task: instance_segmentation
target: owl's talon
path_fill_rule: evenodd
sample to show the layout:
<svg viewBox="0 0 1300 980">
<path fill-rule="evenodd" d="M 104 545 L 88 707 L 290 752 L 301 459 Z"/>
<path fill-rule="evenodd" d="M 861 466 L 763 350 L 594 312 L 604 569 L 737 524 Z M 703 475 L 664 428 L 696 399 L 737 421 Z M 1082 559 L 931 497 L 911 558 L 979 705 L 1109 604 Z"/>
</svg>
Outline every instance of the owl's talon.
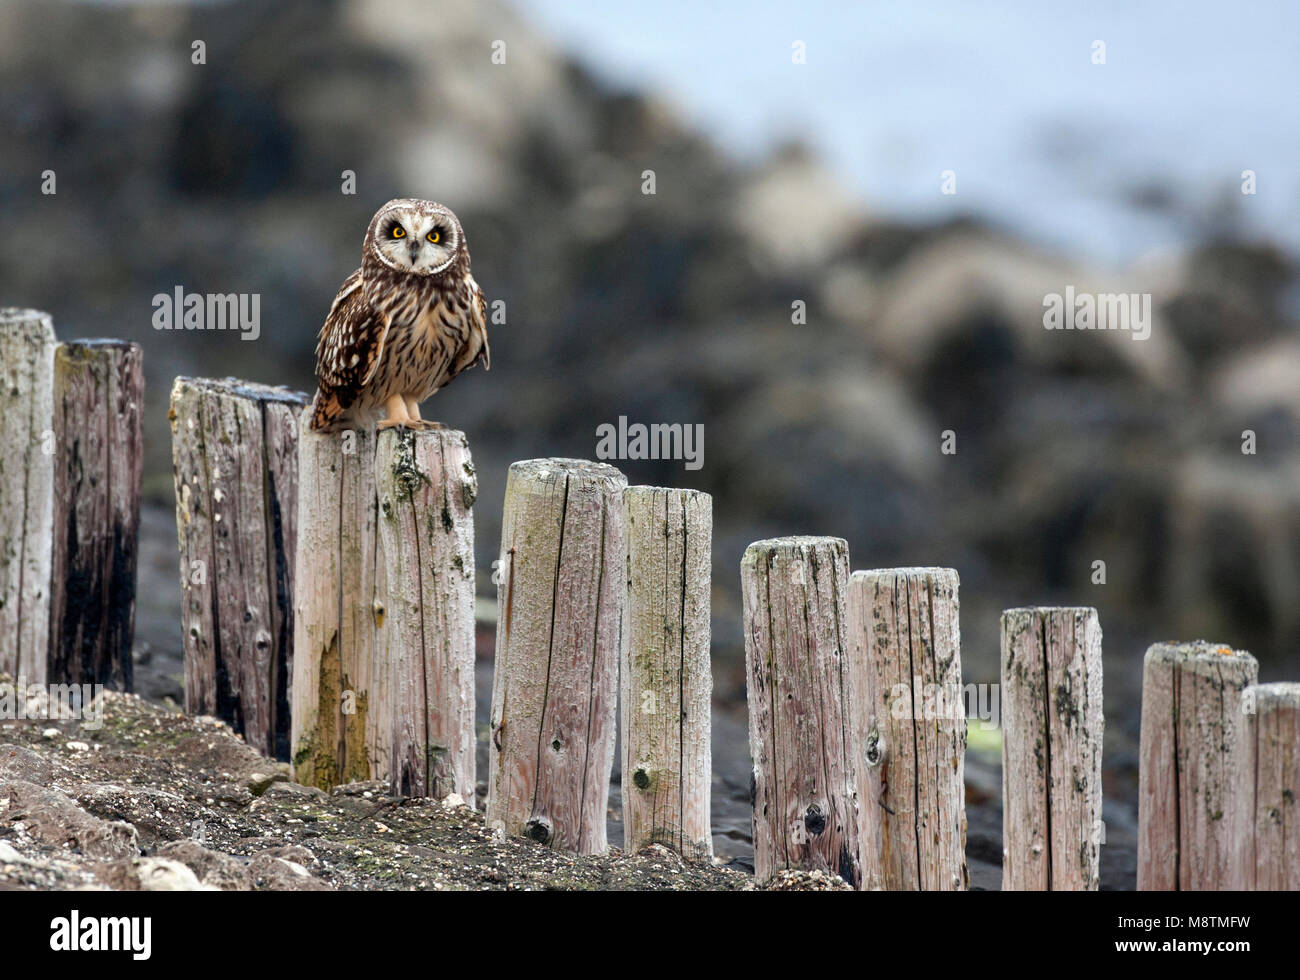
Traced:
<svg viewBox="0 0 1300 980">
<path fill-rule="evenodd" d="M 413 427 L 408 419 L 385 419 L 379 421 L 376 426 L 377 431 L 381 431 L 392 428 L 399 427 L 397 428 Z"/>
</svg>

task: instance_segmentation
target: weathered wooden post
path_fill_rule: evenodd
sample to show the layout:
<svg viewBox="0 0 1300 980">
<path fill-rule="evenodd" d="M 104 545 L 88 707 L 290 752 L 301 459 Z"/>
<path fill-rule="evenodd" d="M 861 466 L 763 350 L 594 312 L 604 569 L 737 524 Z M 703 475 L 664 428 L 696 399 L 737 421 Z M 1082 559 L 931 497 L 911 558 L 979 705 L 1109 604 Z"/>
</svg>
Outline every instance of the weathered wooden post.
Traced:
<svg viewBox="0 0 1300 980">
<path fill-rule="evenodd" d="M 143 451 L 142 426 L 144 391 L 141 347 L 119 340 L 93 340 L 57 345 L 54 364 L 54 528 L 51 583 L 50 682 L 107 685 L 120 690 L 131 691 L 138 532 Z"/>
<path fill-rule="evenodd" d="M 306 401 L 301 393 L 228 379 L 222 381 L 181 377 L 174 382 L 169 415 L 172 430 L 185 656 L 185 702 L 187 713 L 214 715 L 230 723 L 251 745 L 268 754 L 287 760 L 289 748 L 288 683 L 293 633 L 293 594 L 297 485 L 297 415 Z"/>
<path fill-rule="evenodd" d="M 298 561 L 295 585 L 295 637 L 292 702 L 293 774 L 299 782 L 326 788 L 356 780 L 386 780 L 399 795 L 444 797 L 453 791 L 472 801 L 475 787 L 474 730 L 474 572 L 472 508 L 478 487 L 465 434 L 454 430 L 358 429 L 326 434 L 309 429 L 310 408 L 302 414 L 300 439 Z"/>
<path fill-rule="evenodd" d="M 856 691 L 855 712 L 849 727 L 859 738 L 857 753 L 863 888 L 890 890 L 961 890 L 967 887 L 964 761 L 966 722 L 961 675 L 958 576 L 955 570 L 940 568 L 902 568 L 853 572 L 848 583 L 849 650 Z"/>
<path fill-rule="evenodd" d="M 1300 682 L 1263 684 L 1247 688 L 1243 700 L 1253 735 L 1255 761 L 1255 889 L 1300 891 L 1300 814 L 1297 810 L 1300 793 Z"/>
<path fill-rule="evenodd" d="M 1102 816 L 1101 768 L 1103 735 L 1101 631 L 1096 611 L 1091 608 L 1023 608 L 1004 611 L 1001 623 L 1001 672 L 1003 723 L 1003 890 L 1094 890 L 1098 888 Z"/>
<path fill-rule="evenodd" d="M 1148 649 L 1144 659 L 1139 780 L 1138 890 L 1213 890 L 1250 888 L 1254 880 L 1254 759 L 1248 718 L 1243 712 L 1243 692 L 1257 680 L 1258 664 L 1251 654 L 1199 640 L 1192 643 L 1158 643 Z"/>
<path fill-rule="evenodd" d="M 847 649 L 848 548 L 845 540 L 829 537 L 786 537 L 755 542 L 746 549 L 741 565 L 750 743 L 754 764 L 754 846 L 756 878 L 761 884 L 785 868 L 829 871 L 856 887 L 861 887 L 855 739 L 850 730 L 855 714 Z"/>
<path fill-rule="evenodd" d="M 362 428 L 329 434 L 311 430 L 309 408 L 302 413 L 299 443 L 297 563 L 294 587 L 294 646 L 292 696 L 292 770 L 295 781 L 327 789 L 346 782 L 385 778 L 391 770 L 392 736 L 387 659 L 380 654 L 380 634 L 388 609 L 376 595 L 377 513 L 375 431 Z"/>
<path fill-rule="evenodd" d="M 626 550 L 623 499 L 626 478 L 610 465 L 570 459 L 537 459 L 511 464 L 506 487 L 499 570 L 499 610 L 492 704 L 490 766 L 486 819 L 489 826 L 583 855 L 606 851 L 606 810 L 614 750 L 619 640 L 626 594 Z"/>
<path fill-rule="evenodd" d="M 1250 654 L 1202 641 L 1194 643 L 1153 645 L 1146 653 L 1144 669 L 1139 800 L 1138 888 L 1145 890 L 1213 890 L 1251 887 L 1254 883 L 1255 789 L 1255 748 L 1243 692 L 1257 680 L 1258 664 Z"/>
<path fill-rule="evenodd" d="M 637 486 L 623 492 L 627 526 L 627 609 L 621 650 L 622 778 L 625 848 L 629 854 L 655 842 L 697 861 L 712 857 L 710 809 L 711 771 L 711 699 L 710 628 L 712 501 L 710 495 L 692 490 Z"/>
<path fill-rule="evenodd" d="M 52 380 L 55 334 L 49 315 L 28 309 L 0 308 L 0 459 L 0 670 L 33 685 L 47 683 L 49 628 L 49 591 L 51 570 L 54 437 L 52 428 L 53 402 Z"/>
<path fill-rule="evenodd" d="M 390 781 L 401 795 L 443 797 L 454 791 L 472 803 L 475 791 L 475 686 L 474 545 L 472 508 L 477 492 L 477 479 L 464 433 L 445 429 L 419 432 L 389 429 L 379 434 L 376 454 L 379 534 L 376 567 L 376 608 L 384 610 L 379 660 L 386 663 L 391 685 L 384 708 L 391 713 L 393 732 Z"/>
</svg>

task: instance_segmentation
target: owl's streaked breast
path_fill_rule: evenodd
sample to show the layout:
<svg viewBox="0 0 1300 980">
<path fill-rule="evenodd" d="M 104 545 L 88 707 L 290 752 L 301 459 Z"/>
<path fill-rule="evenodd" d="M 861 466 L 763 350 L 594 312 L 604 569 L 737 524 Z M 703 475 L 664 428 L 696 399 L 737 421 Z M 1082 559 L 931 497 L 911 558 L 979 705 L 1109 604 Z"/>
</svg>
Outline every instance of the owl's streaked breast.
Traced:
<svg viewBox="0 0 1300 980">
<path fill-rule="evenodd" d="M 450 365 L 468 340 L 469 326 L 450 293 L 437 289 L 421 304 L 410 303 L 400 304 L 394 312 L 387 342 L 374 387 L 377 400 L 381 401 L 393 392 L 411 395 L 422 401 L 448 382 Z"/>
</svg>

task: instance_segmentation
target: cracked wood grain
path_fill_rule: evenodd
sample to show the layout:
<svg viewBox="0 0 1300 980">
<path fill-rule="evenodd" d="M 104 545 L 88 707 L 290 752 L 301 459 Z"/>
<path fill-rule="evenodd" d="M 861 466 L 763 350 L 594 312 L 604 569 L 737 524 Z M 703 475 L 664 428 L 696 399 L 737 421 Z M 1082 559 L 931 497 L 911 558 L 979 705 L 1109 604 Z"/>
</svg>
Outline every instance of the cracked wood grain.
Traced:
<svg viewBox="0 0 1300 980">
<path fill-rule="evenodd" d="M 304 412 L 300 439 L 299 566 L 295 592 L 295 652 L 293 670 L 293 771 L 298 781 L 325 788 L 356 780 L 386 780 L 395 794 L 441 798 L 454 792 L 471 801 L 475 790 L 474 725 L 474 601 L 473 506 L 477 493 L 477 479 L 465 433 L 451 429 L 320 432 L 311 430 Z"/>
<path fill-rule="evenodd" d="M 1003 725 L 1003 890 L 1097 890 L 1102 819 L 1101 771 L 1103 730 L 1101 631 L 1096 611 L 1090 608 L 1023 608 L 1004 611 L 1001 623 L 1001 670 Z"/>
<path fill-rule="evenodd" d="M 290 753 L 289 678 L 293 631 L 292 595 L 296 545 L 298 452 L 296 416 L 306 401 L 301 393 L 229 379 L 217 380 L 181 377 L 174 382 L 170 404 L 185 661 L 185 708 L 190 714 L 211 714 L 224 720 L 260 751 L 285 760 Z"/>
<path fill-rule="evenodd" d="M 1258 890 L 1300 891 L 1300 815 L 1297 810 L 1297 797 L 1300 793 L 1300 682 L 1263 684 L 1247 688 L 1245 698 L 1255 754 L 1255 863 L 1253 887 Z"/>
<path fill-rule="evenodd" d="M 50 584 L 53 527 L 53 361 L 56 342 L 50 315 L 28 309 L 0 308 L 0 445 L 6 448 L 0 455 L 0 671 L 31 684 L 46 684 L 49 658 Z"/>
<path fill-rule="evenodd" d="M 760 884 L 785 868 L 829 871 L 858 888 L 862 883 L 859 853 L 858 775 L 854 755 L 852 683 L 847 662 L 848 548 L 843 539 L 822 537 L 787 537 L 756 542 L 747 548 L 741 563 L 750 741 L 754 763 L 753 780 L 755 875 Z"/>
<path fill-rule="evenodd" d="M 710 817 L 711 763 L 711 700 L 710 629 L 712 498 L 707 494 L 692 490 L 639 486 L 623 491 L 628 540 L 626 621 L 621 652 L 622 782 L 625 848 L 630 853 L 656 842 L 692 860 L 708 860 L 713 854 Z"/>
<path fill-rule="evenodd" d="M 854 672 L 855 712 L 851 722 L 857 741 L 863 888 L 891 890 L 964 890 L 967 886 L 964 763 L 966 725 L 961 674 L 958 580 L 955 570 L 939 568 L 900 568 L 854 572 L 849 579 L 850 661 Z"/>
<path fill-rule="evenodd" d="M 1243 704 L 1243 691 L 1257 680 L 1258 666 L 1254 656 L 1221 644 L 1199 641 L 1191 643 L 1161 643 L 1150 646 L 1144 658 L 1139 778 L 1138 890 L 1212 890 L 1250 888 L 1254 878 L 1254 746 Z"/>
<path fill-rule="evenodd" d="M 390 429 L 379 433 L 377 449 L 378 539 L 374 599 L 384 610 L 376 657 L 387 673 L 388 694 L 383 705 L 372 698 L 372 714 L 378 727 L 392 729 L 389 781 L 400 795 L 443 797 L 453 792 L 473 801 L 475 789 L 474 668 L 475 657 L 473 504 L 477 493 L 477 480 L 465 434 L 453 430 L 415 431 Z"/>
<path fill-rule="evenodd" d="M 131 691 L 138 535 L 143 452 L 142 433 L 144 390 L 141 347 L 114 339 L 58 344 L 54 367 L 54 528 L 50 600 L 50 680 L 55 683 L 102 684 L 118 690 Z"/>
<path fill-rule="evenodd" d="M 612 466 L 579 460 L 541 459 L 513 463 L 507 477 L 498 581 L 498 617 L 491 717 L 491 746 L 486 818 L 489 826 L 581 855 L 606 851 L 606 812 L 615 741 L 618 657 L 626 590 L 626 553 L 623 499 L 626 478 Z"/>
</svg>

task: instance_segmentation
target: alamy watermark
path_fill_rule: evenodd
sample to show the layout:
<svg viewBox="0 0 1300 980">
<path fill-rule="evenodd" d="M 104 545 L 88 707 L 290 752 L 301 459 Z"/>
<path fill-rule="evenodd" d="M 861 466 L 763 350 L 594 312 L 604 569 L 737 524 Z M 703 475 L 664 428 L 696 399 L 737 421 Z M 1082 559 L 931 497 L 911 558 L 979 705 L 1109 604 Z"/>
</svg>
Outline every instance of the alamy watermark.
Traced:
<svg viewBox="0 0 1300 980">
<path fill-rule="evenodd" d="M 182 286 L 177 285 L 171 294 L 163 293 L 156 294 L 151 301 L 154 311 L 152 322 L 155 330 L 238 330 L 243 340 L 257 340 L 260 336 L 260 294 L 214 294 L 187 293 Z"/>
<path fill-rule="evenodd" d="M 78 909 L 72 909 L 67 916 L 57 916 L 50 921 L 49 948 L 53 951 L 88 952 L 127 952 L 137 961 L 149 960 L 151 954 L 152 918 L 145 916 L 82 916 Z"/>
<path fill-rule="evenodd" d="M 918 674 L 910 685 L 900 682 L 891 687 L 888 701 L 891 719 L 902 720 L 947 721 L 955 724 L 963 722 L 978 722 L 982 731 L 993 731 L 1001 728 L 1000 709 L 1000 685 L 967 683 L 959 690 L 951 690 L 945 685 L 925 682 Z"/>
<path fill-rule="evenodd" d="M 103 727 L 103 684 L 30 684 L 21 673 L 16 682 L 0 681 L 0 720 L 44 720 L 55 721 L 72 720 L 81 722 L 82 727 L 88 730 L 97 730 Z"/>
<path fill-rule="evenodd" d="M 1043 324 L 1046 330 L 1129 330 L 1134 340 L 1143 340 L 1149 337 L 1151 329 L 1151 293 L 1101 293 L 1077 292 L 1072 285 L 1067 285 L 1064 293 L 1047 293 L 1043 300 Z"/>
<path fill-rule="evenodd" d="M 659 424 L 628 423 L 627 416 L 620 416 L 617 425 L 605 422 L 596 428 L 596 457 L 601 460 L 682 460 L 687 470 L 699 470 L 703 465 L 704 428 L 702 424 Z"/>
</svg>

